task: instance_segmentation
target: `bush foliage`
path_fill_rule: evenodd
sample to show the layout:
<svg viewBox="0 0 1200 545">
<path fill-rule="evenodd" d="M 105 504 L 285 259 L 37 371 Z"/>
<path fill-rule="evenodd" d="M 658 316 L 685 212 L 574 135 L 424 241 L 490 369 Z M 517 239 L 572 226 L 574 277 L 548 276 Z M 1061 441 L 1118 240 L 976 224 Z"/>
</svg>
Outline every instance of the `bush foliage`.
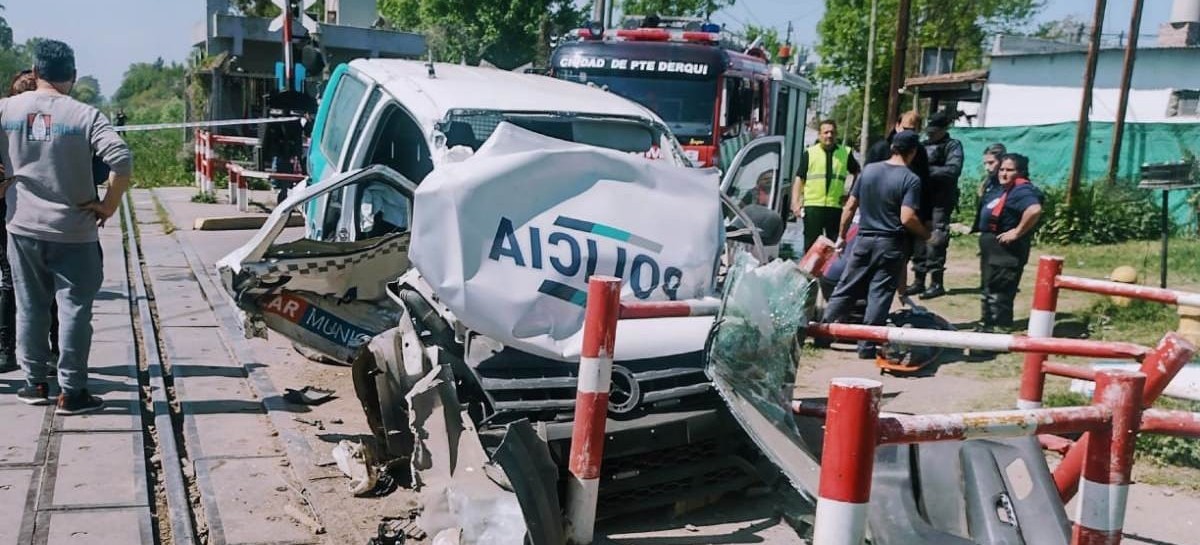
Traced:
<svg viewBox="0 0 1200 545">
<path fill-rule="evenodd" d="M 1112 244 L 1126 241 L 1155 239 L 1161 235 L 1160 220 L 1161 206 L 1156 203 L 1152 192 L 1138 189 L 1130 182 L 1118 181 L 1111 184 L 1105 181 L 1093 181 L 1082 186 L 1068 207 L 1065 203 L 1065 187 L 1039 187 L 1045 196 L 1042 215 L 1034 240 L 1040 244 L 1084 244 L 1091 245 Z M 954 221 L 969 225 L 974 219 L 980 203 L 976 184 L 960 182 L 961 193 Z"/>
</svg>

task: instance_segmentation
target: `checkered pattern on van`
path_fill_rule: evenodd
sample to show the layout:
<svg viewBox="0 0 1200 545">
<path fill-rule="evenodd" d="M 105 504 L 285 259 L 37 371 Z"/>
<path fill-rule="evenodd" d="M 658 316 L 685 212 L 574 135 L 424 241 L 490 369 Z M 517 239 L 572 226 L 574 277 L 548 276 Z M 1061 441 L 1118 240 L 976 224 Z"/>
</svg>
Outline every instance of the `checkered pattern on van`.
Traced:
<svg viewBox="0 0 1200 545">
<path fill-rule="evenodd" d="M 409 236 L 402 236 L 358 254 L 310 259 L 294 258 L 272 262 L 268 266 L 268 272 L 291 275 L 317 275 L 340 271 L 385 255 L 407 252 L 409 244 Z"/>
</svg>

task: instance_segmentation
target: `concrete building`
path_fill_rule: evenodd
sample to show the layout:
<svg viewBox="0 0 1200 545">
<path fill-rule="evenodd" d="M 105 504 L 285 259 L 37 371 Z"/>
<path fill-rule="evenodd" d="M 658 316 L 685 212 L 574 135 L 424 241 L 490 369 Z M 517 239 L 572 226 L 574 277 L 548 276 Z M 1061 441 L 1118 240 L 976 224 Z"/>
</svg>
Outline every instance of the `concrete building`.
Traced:
<svg viewBox="0 0 1200 545">
<path fill-rule="evenodd" d="M 906 91 L 931 100 L 933 109 L 946 102 L 959 103 L 958 108 L 969 115 L 968 124 L 978 127 L 1042 125 L 1076 121 L 1082 97 L 1082 84 L 1087 53 L 1085 45 L 1014 36 L 995 36 L 987 70 L 909 78 L 906 82 Z M 1132 123 L 1200 123 L 1200 44 L 1200 0 L 1175 0 L 1170 21 L 1161 25 L 1157 40 L 1148 44 L 1144 40 L 1138 50 L 1131 84 L 1126 121 Z M 1103 47 L 1099 50 L 1090 119 L 1094 122 L 1113 122 L 1117 113 L 1124 57 L 1124 47 Z"/>
<path fill-rule="evenodd" d="M 207 111 L 194 117 L 209 119 L 223 119 L 261 116 L 263 97 L 275 86 L 275 63 L 282 60 L 282 31 L 269 29 L 270 19 L 237 15 L 231 8 L 231 0 L 207 0 L 206 20 L 195 28 L 193 39 L 197 70 L 207 78 L 210 92 Z M 325 9 L 313 35 L 329 67 L 358 58 L 419 58 L 425 55 L 426 46 L 424 35 L 378 28 L 380 22 L 374 0 L 326 0 Z M 310 93 L 317 94 L 322 73 L 308 73 L 307 83 Z M 293 31 L 298 36 L 308 36 L 309 32 L 297 23 Z M 302 60 L 299 46 L 294 50 L 297 63 Z"/>
</svg>

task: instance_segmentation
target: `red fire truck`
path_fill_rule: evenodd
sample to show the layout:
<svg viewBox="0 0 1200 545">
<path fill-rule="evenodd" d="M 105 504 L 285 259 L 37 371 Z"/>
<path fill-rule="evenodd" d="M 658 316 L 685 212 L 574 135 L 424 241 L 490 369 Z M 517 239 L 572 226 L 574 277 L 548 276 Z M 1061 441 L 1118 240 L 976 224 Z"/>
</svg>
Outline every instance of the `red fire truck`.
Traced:
<svg viewBox="0 0 1200 545">
<path fill-rule="evenodd" d="M 626 17 L 621 28 L 606 30 L 599 26 L 579 29 L 553 51 L 550 74 L 558 78 L 599 86 L 649 107 L 666 121 L 696 165 L 727 167 L 739 150 L 756 138 L 772 135 L 785 136 L 785 168 L 793 167 L 802 148 L 807 99 L 812 88 L 806 79 L 770 62 L 766 53 L 757 47 L 744 50 L 735 47 L 717 25 L 697 19 L 645 17 Z"/>
</svg>

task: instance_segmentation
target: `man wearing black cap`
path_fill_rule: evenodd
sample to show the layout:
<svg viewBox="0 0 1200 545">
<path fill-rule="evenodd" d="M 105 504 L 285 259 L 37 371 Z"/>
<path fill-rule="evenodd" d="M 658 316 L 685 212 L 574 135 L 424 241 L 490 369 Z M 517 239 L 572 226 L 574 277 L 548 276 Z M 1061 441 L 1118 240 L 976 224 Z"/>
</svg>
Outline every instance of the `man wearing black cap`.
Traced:
<svg viewBox="0 0 1200 545">
<path fill-rule="evenodd" d="M 928 122 L 927 132 L 928 138 L 923 144 L 929 160 L 929 175 L 927 182 L 933 186 L 924 193 L 933 196 L 933 201 L 924 204 L 929 210 L 927 227 L 935 233 L 931 243 L 918 243 L 913 259 L 914 282 L 905 290 L 904 295 L 920 295 L 922 299 L 932 299 L 946 294 L 943 279 L 947 255 L 949 226 L 951 215 L 957 204 L 959 195 L 958 180 L 961 174 L 964 159 L 961 142 L 950 137 L 947 129 L 953 122 L 953 113 L 942 109 L 932 115 Z M 926 274 L 931 277 L 930 284 L 926 287 Z"/>
<path fill-rule="evenodd" d="M 845 269 L 824 311 L 822 322 L 832 322 L 844 319 L 856 301 L 866 295 L 867 301 L 864 325 L 884 325 L 900 279 L 904 272 L 903 240 L 907 232 L 922 240 L 928 240 L 931 234 L 919 218 L 921 181 L 909 168 L 920 144 L 917 135 L 911 131 L 902 131 L 892 137 L 890 158 L 886 161 L 873 163 L 865 167 L 859 180 L 853 187 L 842 212 L 837 249 L 842 250 L 846 233 L 855 215 L 859 214 L 857 241 L 847 260 Z M 873 343 L 859 342 L 858 353 L 860 358 L 870 359 L 875 357 L 876 348 Z"/>
</svg>

